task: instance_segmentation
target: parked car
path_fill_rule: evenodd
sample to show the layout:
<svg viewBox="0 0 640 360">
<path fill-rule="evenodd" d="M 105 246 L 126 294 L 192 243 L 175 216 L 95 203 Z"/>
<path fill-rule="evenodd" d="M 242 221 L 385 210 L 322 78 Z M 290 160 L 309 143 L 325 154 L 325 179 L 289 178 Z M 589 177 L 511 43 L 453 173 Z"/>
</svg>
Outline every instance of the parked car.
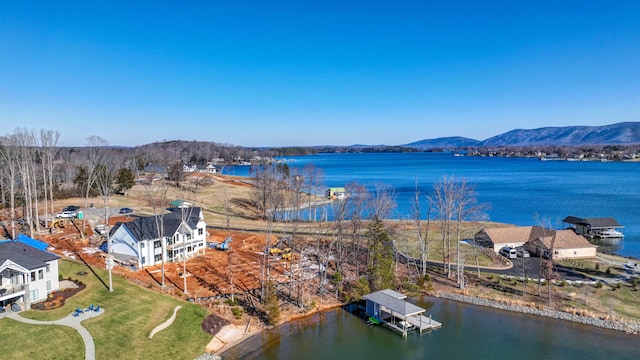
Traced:
<svg viewBox="0 0 640 360">
<path fill-rule="evenodd" d="M 62 210 L 65 211 L 77 212 L 80 208 L 79 206 L 71 205 L 66 207 Z"/>
<path fill-rule="evenodd" d="M 502 255 L 510 259 L 516 258 L 518 257 L 516 249 L 508 246 L 504 246 L 506 247 L 501 248 L 499 252 Z"/>
<path fill-rule="evenodd" d="M 56 214 L 56 218 L 75 218 L 77 215 L 78 214 L 74 211 L 64 211 L 60 213 L 58 213 Z"/>
<path fill-rule="evenodd" d="M 519 248 L 516 248 L 517 252 L 517 256 L 520 257 L 528 258 L 530 257 L 530 253 L 528 251 L 521 247 L 517 247 Z"/>
<path fill-rule="evenodd" d="M 134 211 L 130 208 L 124 207 L 125 208 L 121 208 L 119 212 L 121 214 L 129 214 L 133 212 Z"/>
</svg>

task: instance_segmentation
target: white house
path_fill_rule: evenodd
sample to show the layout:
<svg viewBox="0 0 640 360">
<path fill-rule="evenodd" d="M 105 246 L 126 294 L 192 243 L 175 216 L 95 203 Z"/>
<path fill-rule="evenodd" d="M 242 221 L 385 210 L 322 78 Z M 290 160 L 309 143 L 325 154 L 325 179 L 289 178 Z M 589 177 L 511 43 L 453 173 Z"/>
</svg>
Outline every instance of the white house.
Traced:
<svg viewBox="0 0 640 360">
<path fill-rule="evenodd" d="M 207 232 L 202 209 L 197 207 L 175 209 L 170 213 L 156 216 L 139 218 L 131 222 L 117 223 L 110 232 L 110 252 L 118 260 L 133 263 L 140 267 L 157 265 L 163 261 L 167 262 L 180 261 L 185 256 L 189 258 L 205 253 Z M 167 251 L 162 252 L 163 246 Z"/>
<path fill-rule="evenodd" d="M 9 241 L 0 242 L 0 305 L 5 306 L 15 303 L 23 303 L 26 309 L 30 309 L 30 304 L 45 300 L 48 294 L 59 289 L 58 268 L 58 262 L 59 256 L 36 248 L 20 241 Z"/>
</svg>

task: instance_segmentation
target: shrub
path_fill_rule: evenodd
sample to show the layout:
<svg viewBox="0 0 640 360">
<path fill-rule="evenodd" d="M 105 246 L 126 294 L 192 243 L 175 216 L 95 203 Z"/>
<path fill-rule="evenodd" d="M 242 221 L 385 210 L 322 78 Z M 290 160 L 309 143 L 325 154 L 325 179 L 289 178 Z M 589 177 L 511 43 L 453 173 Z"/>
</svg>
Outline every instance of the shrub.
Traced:
<svg viewBox="0 0 640 360">
<path fill-rule="evenodd" d="M 597 286 L 595 287 L 599 289 L 603 288 L 603 285 L 601 281 L 598 281 L 595 286 Z"/>
<path fill-rule="evenodd" d="M 232 313 L 236 319 L 240 319 L 242 316 L 243 312 L 241 308 L 239 307 L 234 307 L 231 309 Z"/>
</svg>

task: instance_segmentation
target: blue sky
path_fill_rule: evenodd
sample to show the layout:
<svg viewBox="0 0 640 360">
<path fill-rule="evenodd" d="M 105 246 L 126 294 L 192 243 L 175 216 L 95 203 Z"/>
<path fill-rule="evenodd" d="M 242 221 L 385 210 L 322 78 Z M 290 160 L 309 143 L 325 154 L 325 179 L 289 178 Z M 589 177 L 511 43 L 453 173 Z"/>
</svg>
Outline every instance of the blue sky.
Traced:
<svg viewBox="0 0 640 360">
<path fill-rule="evenodd" d="M 172 139 L 212 141 L 247 146 L 402 144 L 428 138 L 463 136 L 481 140 L 513 129 L 549 126 L 598 125 L 640 120 L 640 2 L 634 1 L 410 1 L 157 1 L 62 2 L 6 1 L 0 9 L 0 135 L 19 127 L 59 130 L 64 146 L 84 145 L 88 135 L 100 135 L 114 145 L 136 145 Z"/>
</svg>

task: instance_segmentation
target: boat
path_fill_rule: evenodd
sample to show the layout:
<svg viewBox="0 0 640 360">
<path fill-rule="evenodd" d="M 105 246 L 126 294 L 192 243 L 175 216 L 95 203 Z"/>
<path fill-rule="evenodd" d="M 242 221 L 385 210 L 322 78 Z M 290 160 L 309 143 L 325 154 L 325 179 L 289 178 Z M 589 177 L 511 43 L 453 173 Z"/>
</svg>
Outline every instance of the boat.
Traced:
<svg viewBox="0 0 640 360">
<path fill-rule="evenodd" d="M 594 236 L 601 238 L 620 238 L 625 236 L 621 233 L 621 232 L 614 229 L 601 229 L 603 230 L 599 230 L 595 231 Z"/>
<path fill-rule="evenodd" d="M 367 320 L 367 324 L 370 325 L 377 325 L 381 323 L 381 321 L 377 318 L 373 316 L 369 316 Z"/>
</svg>

